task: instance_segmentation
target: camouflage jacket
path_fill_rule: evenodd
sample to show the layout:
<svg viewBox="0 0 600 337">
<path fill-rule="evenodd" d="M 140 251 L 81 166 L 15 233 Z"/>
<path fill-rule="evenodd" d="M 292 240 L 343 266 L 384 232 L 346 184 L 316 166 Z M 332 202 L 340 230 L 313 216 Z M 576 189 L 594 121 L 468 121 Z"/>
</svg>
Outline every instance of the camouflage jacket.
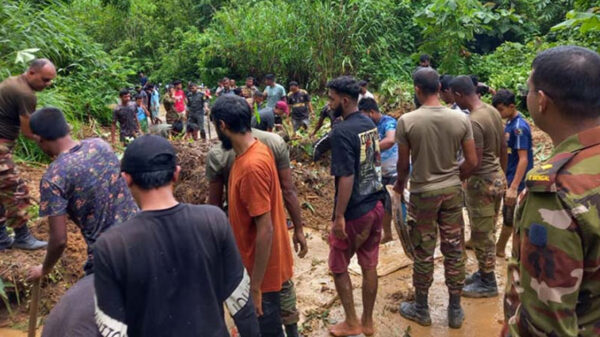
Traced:
<svg viewBox="0 0 600 337">
<path fill-rule="evenodd" d="M 533 168 L 526 177 L 526 189 L 522 195 L 516 215 L 512 256 L 508 266 L 508 277 L 505 301 L 505 316 L 510 336 L 600 336 L 600 126 L 569 137 L 557 146 L 551 158 L 545 163 Z"/>
</svg>

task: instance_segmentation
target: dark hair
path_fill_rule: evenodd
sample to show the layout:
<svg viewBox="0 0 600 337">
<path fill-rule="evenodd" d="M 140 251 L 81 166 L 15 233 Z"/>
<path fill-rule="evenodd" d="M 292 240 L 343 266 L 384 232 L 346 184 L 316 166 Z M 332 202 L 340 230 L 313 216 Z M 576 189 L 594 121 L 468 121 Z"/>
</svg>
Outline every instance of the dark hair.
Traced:
<svg viewBox="0 0 600 337">
<path fill-rule="evenodd" d="M 70 130 L 63 113 L 60 109 L 52 107 L 44 107 L 34 112 L 30 117 L 29 125 L 33 133 L 39 136 L 43 139 L 52 141 L 68 135 Z"/>
<path fill-rule="evenodd" d="M 476 93 L 476 89 L 471 78 L 465 75 L 461 75 L 453 79 L 450 83 L 450 87 L 453 92 L 459 93 L 463 95 L 471 95 Z"/>
<path fill-rule="evenodd" d="M 174 82 L 173 80 L 173 85 L 176 86 L 183 83 L 182 82 L 181 80 L 175 80 Z"/>
<path fill-rule="evenodd" d="M 298 82 L 296 81 L 292 81 L 290 82 L 289 83 L 290 88 L 292 86 L 298 86 Z"/>
<path fill-rule="evenodd" d="M 485 84 L 481 83 L 478 83 L 477 87 L 476 85 L 476 93 L 480 95 L 480 96 L 487 95 L 490 91 L 490 87 Z"/>
<path fill-rule="evenodd" d="M 180 134 L 184 129 L 184 125 L 182 120 L 176 120 L 171 126 L 172 131 L 177 134 Z"/>
<path fill-rule="evenodd" d="M 469 76 L 469 77 L 471 80 L 474 86 L 477 87 L 479 83 L 479 81 L 478 76 L 472 74 L 470 75 Z"/>
<path fill-rule="evenodd" d="M 154 85 L 152 84 L 148 84 L 145 86 L 145 90 L 152 90 L 154 89 Z"/>
<path fill-rule="evenodd" d="M 341 76 L 332 80 L 327 83 L 327 88 L 334 90 L 338 94 L 346 95 L 355 100 L 357 100 L 360 92 L 359 86 L 355 78 L 351 76 Z"/>
<path fill-rule="evenodd" d="M 226 95 L 218 98 L 211 109 L 211 114 L 214 120 L 217 125 L 219 121 L 223 121 L 232 132 L 239 133 L 246 133 L 251 131 L 251 119 L 252 113 L 246 100 L 238 96 L 232 95 Z"/>
<path fill-rule="evenodd" d="M 420 54 L 419 61 L 421 62 L 430 61 L 431 59 L 429 55 L 427 54 L 422 54 L 421 56 Z"/>
<path fill-rule="evenodd" d="M 227 77 L 225 77 L 221 79 L 221 82 L 229 81 L 229 78 Z"/>
<path fill-rule="evenodd" d="M 364 80 L 362 80 L 358 83 L 360 87 L 366 87 L 368 85 L 368 81 Z"/>
<path fill-rule="evenodd" d="M 497 93 L 493 96 L 492 101 L 492 105 L 496 108 L 499 104 L 503 104 L 505 106 L 509 106 L 510 104 L 514 104 L 516 103 L 515 96 L 513 92 L 507 89 L 501 89 L 497 91 Z"/>
<path fill-rule="evenodd" d="M 421 68 L 413 74 L 413 81 L 414 85 L 420 89 L 424 94 L 429 95 L 435 94 L 440 90 L 440 85 L 439 74 L 434 69 L 430 68 Z"/>
<path fill-rule="evenodd" d="M 48 64 L 52 62 L 51 61 L 45 58 L 39 58 L 32 60 L 29 64 L 29 69 L 33 70 L 38 71 Z"/>
<path fill-rule="evenodd" d="M 198 87 L 198 86 L 196 83 L 192 82 L 187 86 L 191 87 L 195 87 L 193 86 Z"/>
<path fill-rule="evenodd" d="M 359 111 L 369 112 L 372 110 L 379 112 L 379 110 L 378 106 L 376 102 L 373 98 L 368 97 L 360 100 L 358 106 Z"/>
<path fill-rule="evenodd" d="M 262 92 L 259 90 L 255 90 L 253 93 L 253 97 L 257 97 L 264 98 L 263 92 Z"/>
<path fill-rule="evenodd" d="M 122 97 L 131 93 L 130 92 L 128 89 L 121 89 L 119 92 L 119 97 Z"/>
<path fill-rule="evenodd" d="M 242 89 L 238 87 L 234 89 L 233 92 L 234 94 L 238 96 L 242 96 Z"/>
<path fill-rule="evenodd" d="M 454 78 L 454 76 L 446 74 L 442 75 L 439 78 L 441 86 L 441 91 L 445 91 L 450 89 L 450 84 L 451 82 Z"/>
<path fill-rule="evenodd" d="M 175 169 L 171 169 L 151 172 L 133 173 L 130 173 L 132 179 L 134 184 L 144 190 L 148 190 L 162 187 L 167 185 L 172 182 L 174 177 Z"/>
<path fill-rule="evenodd" d="M 143 98 L 141 94 L 136 94 L 134 99 L 136 100 L 141 99 Z"/>
<path fill-rule="evenodd" d="M 553 100 L 562 113 L 569 114 L 574 118 L 597 118 L 600 113 L 600 55 L 592 50 L 576 46 L 561 46 L 546 50 L 537 55 L 532 64 L 533 71 L 531 77 L 531 81 L 536 91 L 542 91 Z"/>
<path fill-rule="evenodd" d="M 275 75 L 273 74 L 268 74 L 265 76 L 265 80 L 275 80 Z"/>
</svg>

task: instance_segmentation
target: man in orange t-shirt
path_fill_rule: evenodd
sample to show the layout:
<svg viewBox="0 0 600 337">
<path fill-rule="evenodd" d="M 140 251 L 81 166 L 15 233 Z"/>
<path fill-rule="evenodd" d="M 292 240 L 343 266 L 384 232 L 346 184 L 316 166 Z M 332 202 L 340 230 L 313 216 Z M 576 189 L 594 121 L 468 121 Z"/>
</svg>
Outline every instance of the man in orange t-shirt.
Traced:
<svg viewBox="0 0 600 337">
<path fill-rule="evenodd" d="M 292 252 L 286 225 L 282 194 L 273 156 L 268 147 L 255 139 L 251 132 L 251 119 L 252 113 L 244 98 L 227 94 L 216 101 L 211 111 L 218 135 L 225 150 L 234 149 L 236 158 L 230 173 L 228 193 L 229 211 L 230 220 L 243 263 L 248 270 L 251 280 L 251 292 L 259 318 L 262 337 L 283 337 L 280 304 L 280 293 L 283 284 L 291 279 L 293 272 Z"/>
</svg>

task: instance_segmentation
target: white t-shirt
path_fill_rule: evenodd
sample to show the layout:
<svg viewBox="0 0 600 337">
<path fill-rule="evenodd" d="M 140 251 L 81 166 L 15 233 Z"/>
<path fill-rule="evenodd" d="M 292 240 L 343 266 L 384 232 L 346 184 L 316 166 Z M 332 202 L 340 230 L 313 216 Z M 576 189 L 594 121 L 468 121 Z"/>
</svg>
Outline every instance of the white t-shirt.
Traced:
<svg viewBox="0 0 600 337">
<path fill-rule="evenodd" d="M 359 94 L 358 101 L 359 102 L 364 98 L 370 98 L 375 99 L 374 95 L 370 92 L 369 93 L 368 89 L 364 95 L 363 94 Z"/>
</svg>

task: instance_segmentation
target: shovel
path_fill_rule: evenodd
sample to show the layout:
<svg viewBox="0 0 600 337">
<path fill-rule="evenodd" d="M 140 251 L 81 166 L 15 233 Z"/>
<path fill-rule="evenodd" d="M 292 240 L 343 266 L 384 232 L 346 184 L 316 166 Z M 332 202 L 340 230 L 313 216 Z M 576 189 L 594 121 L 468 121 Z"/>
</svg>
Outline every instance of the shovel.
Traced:
<svg viewBox="0 0 600 337">
<path fill-rule="evenodd" d="M 410 235 L 411 229 L 405 222 L 403 217 L 401 195 L 395 192 L 392 185 L 387 185 L 386 188 L 387 192 L 390 196 L 392 203 L 392 219 L 402 245 L 404 251 L 407 257 L 409 257 L 413 261 L 415 257 L 414 248 Z"/>
<path fill-rule="evenodd" d="M 32 292 L 31 302 L 30 307 L 29 326 L 28 333 L 28 337 L 35 337 L 37 324 L 38 307 L 39 303 L 40 295 L 40 289 L 41 279 L 39 279 L 34 282 Z"/>
</svg>

